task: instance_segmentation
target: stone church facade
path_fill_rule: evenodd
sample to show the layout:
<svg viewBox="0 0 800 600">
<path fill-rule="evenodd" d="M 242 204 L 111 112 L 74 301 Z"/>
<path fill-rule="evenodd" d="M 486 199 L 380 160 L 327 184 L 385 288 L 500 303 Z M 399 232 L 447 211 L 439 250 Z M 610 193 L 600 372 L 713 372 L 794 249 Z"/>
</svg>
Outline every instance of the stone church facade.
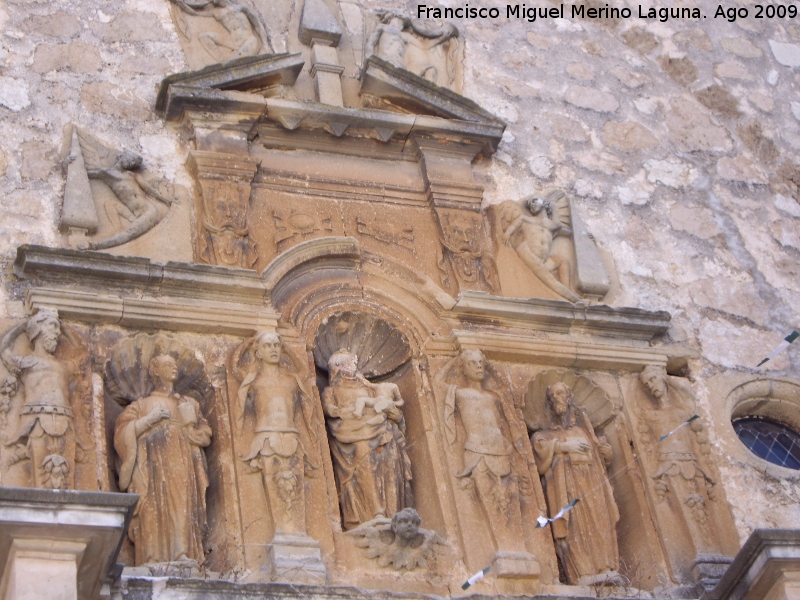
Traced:
<svg viewBox="0 0 800 600">
<path fill-rule="evenodd" d="M 460 18 L 454 3 L 442 2 L 452 18 L 430 19 L 413 3 L 384 0 L 85 0 L 61 5 L 33 0 L 10 0 L 0 6 L 0 252 L 4 267 L 0 284 L 0 594 L 4 598 L 209 598 L 499 595 L 688 598 L 794 598 L 799 567 L 800 379 L 796 345 L 757 367 L 799 323 L 800 220 L 800 22 L 793 7 L 697 4 L 699 14 L 630 5 L 631 18 L 575 16 L 569 3 L 524 20 L 500 2 L 479 3 L 488 17 Z"/>
</svg>

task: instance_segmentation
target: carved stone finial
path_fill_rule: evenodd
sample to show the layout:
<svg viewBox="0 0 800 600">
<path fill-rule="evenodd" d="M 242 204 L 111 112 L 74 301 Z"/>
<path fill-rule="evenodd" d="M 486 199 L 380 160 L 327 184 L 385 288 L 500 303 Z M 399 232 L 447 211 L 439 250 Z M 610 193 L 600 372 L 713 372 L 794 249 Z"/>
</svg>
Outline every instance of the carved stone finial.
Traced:
<svg viewBox="0 0 800 600">
<path fill-rule="evenodd" d="M 312 41 L 325 42 L 331 46 L 338 46 L 343 32 L 335 17 L 323 0 L 306 0 L 300 24 L 299 39 L 304 45 L 311 45 Z"/>
</svg>

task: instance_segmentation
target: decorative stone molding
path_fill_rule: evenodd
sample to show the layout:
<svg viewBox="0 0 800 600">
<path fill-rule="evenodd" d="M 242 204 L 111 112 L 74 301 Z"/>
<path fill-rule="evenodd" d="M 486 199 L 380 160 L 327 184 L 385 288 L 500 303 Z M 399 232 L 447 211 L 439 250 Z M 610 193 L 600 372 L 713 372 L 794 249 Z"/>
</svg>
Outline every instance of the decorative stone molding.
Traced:
<svg viewBox="0 0 800 600">
<path fill-rule="evenodd" d="M 91 600 L 109 597 L 111 586 L 123 568 L 115 562 L 139 496 L 129 494 L 8 488 L 2 487 L 0 492 L 0 596 L 5 600 L 52 597 L 53 588 L 62 588 L 59 597 Z M 42 578 L 42 569 L 48 574 Z"/>
</svg>

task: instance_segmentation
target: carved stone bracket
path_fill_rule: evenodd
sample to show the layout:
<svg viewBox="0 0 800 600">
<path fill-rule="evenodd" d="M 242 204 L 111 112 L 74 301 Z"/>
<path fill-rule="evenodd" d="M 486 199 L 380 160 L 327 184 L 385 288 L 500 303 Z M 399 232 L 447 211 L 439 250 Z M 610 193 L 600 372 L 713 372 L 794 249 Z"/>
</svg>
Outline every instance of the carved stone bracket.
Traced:
<svg viewBox="0 0 800 600">
<path fill-rule="evenodd" d="M 250 236 L 248 219 L 251 184 L 261 160 L 250 157 L 197 150 L 190 153 L 189 166 L 198 183 L 201 192 L 197 203 L 198 225 L 196 253 L 201 262 L 231 267 L 253 268 L 258 258 L 257 246 Z"/>
</svg>

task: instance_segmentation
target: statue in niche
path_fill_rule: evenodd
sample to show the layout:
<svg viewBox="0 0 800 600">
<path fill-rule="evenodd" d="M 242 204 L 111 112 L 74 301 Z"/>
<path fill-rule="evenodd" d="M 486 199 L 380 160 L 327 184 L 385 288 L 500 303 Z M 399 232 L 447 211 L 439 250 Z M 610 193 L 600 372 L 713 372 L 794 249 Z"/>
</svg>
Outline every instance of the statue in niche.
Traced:
<svg viewBox="0 0 800 600">
<path fill-rule="evenodd" d="M 516 417 L 508 415 L 505 404 L 497 393 L 487 388 L 487 362 L 480 350 L 464 349 L 438 372 L 434 378 L 436 388 L 444 392 L 444 423 L 446 439 L 451 446 L 463 438 L 463 451 L 459 444 L 459 452 L 463 458 L 463 466 L 455 474 L 461 489 L 473 490 L 490 529 L 496 552 L 527 553 L 523 541 L 519 495 L 531 495 L 531 483 L 528 469 L 529 459 L 524 447 L 528 440 L 514 435 L 515 428 L 510 425 Z M 458 383 L 451 382 L 453 376 Z M 463 432 L 459 431 L 459 421 Z"/>
<path fill-rule="evenodd" d="M 209 482 L 204 448 L 211 443 L 212 431 L 203 415 L 198 398 L 206 400 L 214 391 L 205 375 L 204 366 L 195 356 L 193 350 L 166 336 L 147 336 L 143 334 L 118 344 L 106 366 L 106 391 L 114 400 L 127 405 L 117 419 L 114 430 L 114 447 L 118 455 L 117 470 L 120 490 L 140 495 L 128 533 L 135 547 L 135 562 L 137 566 L 156 563 L 176 563 L 196 568 L 204 563 L 204 540 L 207 528 L 205 495 Z"/>
<path fill-rule="evenodd" d="M 238 348 L 232 360 L 234 374 L 242 381 L 238 392 L 239 412 L 237 419 L 240 438 L 245 431 L 251 432 L 243 440 L 249 439 L 249 450 L 239 458 L 260 472 L 265 493 L 277 534 L 306 534 L 304 472 L 314 468 L 302 443 L 300 429 L 306 434 L 306 438 L 315 441 L 314 430 L 315 415 L 313 398 L 296 373 L 297 369 L 284 351 L 282 339 L 276 332 L 262 332 Z"/>
<path fill-rule="evenodd" d="M 207 263 L 231 267 L 252 268 L 258 258 L 256 244 L 250 236 L 247 222 L 249 202 L 249 192 L 242 187 L 224 182 L 211 181 L 203 185 L 203 197 L 205 212 L 203 224 L 206 233 L 200 237 L 200 259 Z"/>
<path fill-rule="evenodd" d="M 581 500 L 572 510 L 550 524 L 558 555 L 569 583 L 578 585 L 619 584 L 619 554 L 616 533 L 616 524 L 620 516 L 605 469 L 612 459 L 612 449 L 605 437 L 596 435 L 585 410 L 576 405 L 572 391 L 566 384 L 559 382 L 546 388 L 546 401 L 555 417 L 548 428 L 534 433 L 531 439 L 539 473 L 542 478 L 550 519 L 574 499 Z"/>
<path fill-rule="evenodd" d="M 225 34 L 212 31 L 204 31 L 198 35 L 199 42 L 209 55 L 218 62 L 223 62 L 264 53 L 268 53 L 272 51 L 266 28 L 259 15 L 246 4 L 232 0 L 208 0 L 197 2 L 186 0 L 170 0 L 178 9 L 190 17 L 209 18 L 217 22 L 225 30 Z M 192 39 L 185 27 L 181 30 L 187 38 Z"/>
<path fill-rule="evenodd" d="M 504 243 L 513 247 L 519 257 L 540 281 L 560 296 L 573 303 L 582 300 L 574 291 L 572 280 L 572 266 L 569 258 L 553 248 L 556 236 L 572 236 L 572 231 L 569 225 L 569 204 L 566 196 L 561 190 L 552 190 L 546 196 L 532 195 L 518 202 L 508 201 L 502 203 L 499 209 Z"/>
<path fill-rule="evenodd" d="M 380 517 L 367 522 L 347 532 L 355 537 L 357 546 L 366 550 L 365 555 L 371 559 L 376 559 L 380 567 L 390 567 L 398 571 L 406 570 L 427 569 L 430 561 L 435 561 L 437 554 L 446 549 L 445 542 L 436 532 L 420 528 L 421 518 L 414 508 L 405 508 L 395 514 L 391 519 Z"/>
<path fill-rule="evenodd" d="M 393 11 L 382 11 L 378 13 L 380 21 L 367 42 L 365 54 L 367 58 L 374 55 L 398 67 L 409 71 L 440 86 L 451 88 L 455 85 L 458 47 L 458 30 L 453 24 L 445 22 L 440 25 L 432 24 L 424 20 L 412 19 Z"/>
<path fill-rule="evenodd" d="M 345 529 L 350 529 L 379 517 L 386 517 L 414 504 L 410 485 L 411 477 L 410 462 L 406 453 L 405 422 L 401 411 L 402 399 L 397 385 L 392 383 L 372 384 L 358 370 L 358 356 L 340 349 L 328 358 L 329 382 L 323 393 L 323 407 L 326 415 L 341 510 Z"/>
<path fill-rule="evenodd" d="M 5 420 L 11 407 L 11 398 L 17 394 L 20 382 L 24 393 L 24 401 L 19 412 L 19 422 L 15 432 L 7 436 L 4 446 L 16 448 L 12 462 L 29 459 L 31 463 L 31 486 L 36 488 L 59 489 L 74 489 L 76 458 L 76 432 L 71 396 L 78 368 L 70 362 L 60 361 L 54 356 L 62 333 L 61 324 L 55 311 L 42 308 L 34 315 L 5 333 L 0 342 L 0 359 L 10 375 L 2 383 L 6 404 L 3 412 Z M 24 332 L 33 352 L 21 354 L 16 353 L 17 340 Z"/>
<path fill-rule="evenodd" d="M 442 250 L 438 263 L 443 285 L 447 288 L 454 289 L 456 293 L 464 289 L 478 289 L 494 293 L 500 288 L 497 282 L 495 265 L 489 256 L 485 254 L 482 240 L 483 234 L 482 216 L 462 211 L 450 211 L 438 210 L 438 216 L 440 225 Z"/>
<path fill-rule="evenodd" d="M 122 245 L 140 237 L 155 227 L 163 218 L 166 212 L 158 207 L 155 200 L 169 208 L 175 201 L 175 189 L 164 180 L 151 180 L 142 173 L 143 157 L 129 150 L 118 151 L 106 145 L 97 138 L 82 129 L 70 126 L 67 130 L 70 138 L 70 151 L 66 158 L 68 178 L 65 194 L 65 205 L 80 205 L 77 211 L 85 216 L 91 213 L 91 222 L 98 223 L 96 206 L 102 206 L 102 219 L 108 228 L 117 232 L 104 239 L 81 242 L 78 247 L 101 250 Z M 103 182 L 112 193 L 116 201 L 107 201 L 103 198 L 96 198 L 92 201 L 88 178 Z M 72 224 L 64 221 L 62 216 L 62 227 L 71 228 Z"/>
<path fill-rule="evenodd" d="M 710 451 L 708 435 L 702 420 L 696 419 L 660 441 L 661 436 L 667 435 L 695 414 L 695 404 L 691 390 L 678 378 L 668 376 L 664 368 L 651 365 L 644 368 L 640 375 L 640 380 L 649 401 L 640 414 L 639 430 L 655 471 L 652 477 L 657 498 L 679 514 L 689 527 L 692 538 L 698 551 L 718 552 L 719 545 L 716 535 L 709 523 L 709 501 L 715 501 L 716 484 L 705 464 Z"/>
</svg>

